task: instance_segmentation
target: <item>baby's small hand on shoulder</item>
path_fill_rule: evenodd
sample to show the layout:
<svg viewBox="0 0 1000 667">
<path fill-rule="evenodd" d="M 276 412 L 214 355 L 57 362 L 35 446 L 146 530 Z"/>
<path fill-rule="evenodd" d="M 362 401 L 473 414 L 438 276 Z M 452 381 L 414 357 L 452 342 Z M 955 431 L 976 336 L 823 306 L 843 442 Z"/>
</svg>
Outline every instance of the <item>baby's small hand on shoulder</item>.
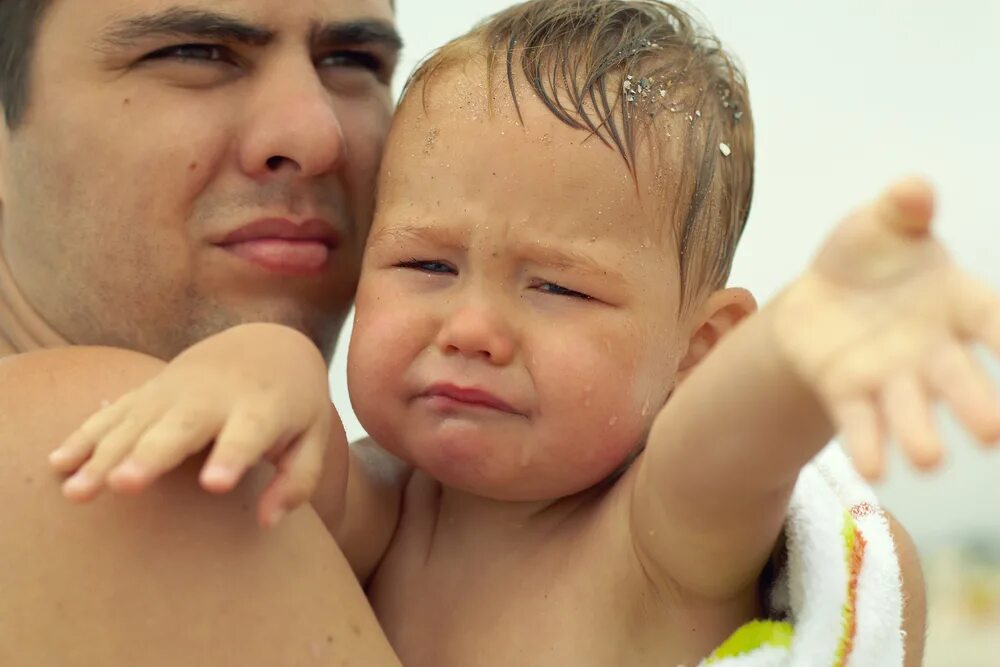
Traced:
<svg viewBox="0 0 1000 667">
<path fill-rule="evenodd" d="M 261 496 L 259 514 L 262 524 L 273 525 L 283 514 L 309 499 L 316 485 L 333 429 L 340 427 L 330 401 L 325 362 L 318 350 L 300 333 L 274 324 L 241 325 L 201 341 L 178 356 L 154 379 L 98 411 L 49 456 L 54 468 L 72 475 L 63 485 L 64 496 L 81 503 L 95 498 L 105 485 L 120 493 L 138 493 L 191 456 L 211 446 L 211 451 L 200 475 L 200 483 L 208 492 L 223 493 L 232 490 L 250 467 L 265 459 L 277 465 L 278 473 Z"/>
<path fill-rule="evenodd" d="M 921 467 L 933 467 L 941 458 L 943 447 L 933 419 L 932 406 L 938 399 L 946 404 L 967 430 L 986 445 L 1000 440 L 1000 395 L 971 348 L 979 342 L 1000 355 L 1000 298 L 995 291 L 958 267 L 932 233 L 933 194 L 920 179 L 910 179 L 891 186 L 874 201 L 845 219 L 828 238 L 809 269 L 774 301 L 772 314 L 777 342 L 799 376 L 817 392 L 861 473 L 873 478 L 883 469 L 883 441 L 892 437 L 912 462 Z"/>
</svg>

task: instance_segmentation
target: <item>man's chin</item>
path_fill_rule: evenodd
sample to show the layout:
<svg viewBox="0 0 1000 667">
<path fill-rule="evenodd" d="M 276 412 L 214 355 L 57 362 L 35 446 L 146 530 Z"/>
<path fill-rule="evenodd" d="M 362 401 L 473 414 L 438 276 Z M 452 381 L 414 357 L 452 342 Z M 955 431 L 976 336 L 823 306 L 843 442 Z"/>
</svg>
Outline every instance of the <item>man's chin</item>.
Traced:
<svg viewBox="0 0 1000 667">
<path fill-rule="evenodd" d="M 334 315 L 302 312 L 301 310 L 277 309 L 257 309 L 243 312 L 228 310 L 224 313 L 216 312 L 211 317 L 195 320 L 188 325 L 177 339 L 178 343 L 171 346 L 174 355 L 202 340 L 238 325 L 263 322 L 282 325 L 297 330 L 309 338 L 321 351 L 326 359 L 330 360 L 347 312 Z"/>
</svg>

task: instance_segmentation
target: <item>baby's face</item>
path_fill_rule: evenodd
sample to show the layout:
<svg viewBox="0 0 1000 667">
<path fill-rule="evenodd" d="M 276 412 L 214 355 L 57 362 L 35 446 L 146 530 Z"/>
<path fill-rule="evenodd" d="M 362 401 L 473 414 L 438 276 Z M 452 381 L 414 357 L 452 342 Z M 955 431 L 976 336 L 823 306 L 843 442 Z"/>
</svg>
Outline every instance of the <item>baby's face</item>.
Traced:
<svg viewBox="0 0 1000 667">
<path fill-rule="evenodd" d="M 686 323 L 678 321 L 678 264 L 669 221 L 656 221 L 654 197 L 639 193 L 620 154 L 562 123 L 526 91 L 519 98 L 526 126 L 520 126 L 510 103 L 498 102 L 492 117 L 485 111 L 480 81 L 459 73 L 443 75 L 433 83 L 425 114 L 418 91 L 399 113 L 384 160 L 377 211 L 363 265 L 349 361 L 350 394 L 360 420 L 377 443 L 451 487 L 502 500 L 545 500 L 588 489 L 614 471 L 642 440 L 673 385 L 676 369 L 687 342 Z M 640 163 L 639 192 L 653 189 Z"/>
</svg>

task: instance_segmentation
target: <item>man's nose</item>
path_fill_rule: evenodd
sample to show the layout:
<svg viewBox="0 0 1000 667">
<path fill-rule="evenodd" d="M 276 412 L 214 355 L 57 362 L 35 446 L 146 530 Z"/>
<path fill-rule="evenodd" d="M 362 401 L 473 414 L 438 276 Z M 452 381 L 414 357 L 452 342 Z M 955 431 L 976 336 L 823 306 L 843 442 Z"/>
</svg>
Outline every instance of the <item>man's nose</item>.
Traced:
<svg viewBox="0 0 1000 667">
<path fill-rule="evenodd" d="M 510 363 L 514 358 L 516 347 L 513 330 L 509 322 L 503 315 L 487 303 L 466 303 L 457 305 L 444 319 L 435 341 L 439 350 L 446 355 L 460 355 L 470 358 L 479 358 L 493 365 L 502 366 Z"/>
<path fill-rule="evenodd" d="M 259 82 L 257 94 L 251 98 L 240 153 L 240 161 L 244 172 L 254 178 L 264 178 L 286 172 L 305 178 L 319 176 L 337 170 L 347 159 L 348 146 L 334 96 L 324 86 L 309 62 L 297 68 L 288 67 Z"/>
</svg>

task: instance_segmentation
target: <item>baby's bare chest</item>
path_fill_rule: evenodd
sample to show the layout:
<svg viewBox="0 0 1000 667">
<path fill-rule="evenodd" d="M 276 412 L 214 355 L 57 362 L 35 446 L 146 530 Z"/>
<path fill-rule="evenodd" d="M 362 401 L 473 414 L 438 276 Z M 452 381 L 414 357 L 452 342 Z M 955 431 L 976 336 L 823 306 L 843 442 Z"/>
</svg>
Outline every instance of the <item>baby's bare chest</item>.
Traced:
<svg viewBox="0 0 1000 667">
<path fill-rule="evenodd" d="M 577 666 L 622 664 L 621 651 L 628 648 L 629 618 L 636 613 L 627 595 L 615 596 L 595 572 L 592 581 L 583 581 L 569 571 L 553 572 L 541 564 L 526 565 L 523 571 L 515 572 L 497 564 L 470 563 L 452 567 L 447 577 L 435 568 L 394 568 L 387 563 L 370 588 L 370 598 L 382 625 L 406 667 L 434 666 L 551 665 L 572 665 Z"/>
<path fill-rule="evenodd" d="M 526 555 L 522 549 L 482 551 L 476 554 L 427 552 L 425 541 L 404 533 L 385 559 L 368 592 L 381 624 L 406 667 L 486 667 L 515 665 L 549 667 L 627 666 L 695 664 L 734 629 L 732 611 L 699 609 L 695 614 L 685 613 L 683 602 L 666 600 L 651 589 L 642 574 L 609 539 L 601 543 L 577 540 L 562 545 L 556 540 Z"/>
</svg>

